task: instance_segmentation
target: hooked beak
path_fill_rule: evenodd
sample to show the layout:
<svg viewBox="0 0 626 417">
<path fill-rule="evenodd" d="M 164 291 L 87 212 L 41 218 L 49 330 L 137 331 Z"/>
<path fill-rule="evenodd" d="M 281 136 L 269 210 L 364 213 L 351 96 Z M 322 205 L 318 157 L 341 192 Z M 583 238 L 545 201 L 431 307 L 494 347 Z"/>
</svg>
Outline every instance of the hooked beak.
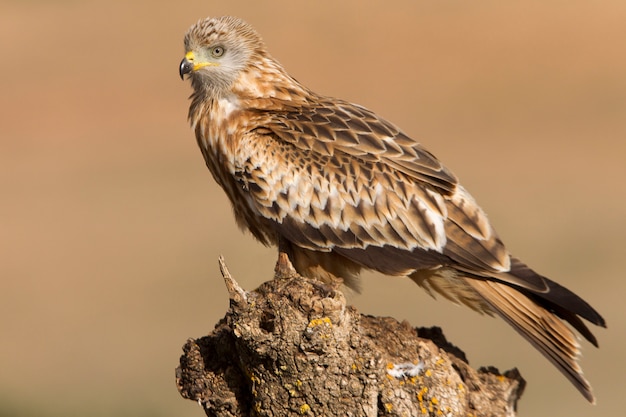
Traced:
<svg viewBox="0 0 626 417">
<path fill-rule="evenodd" d="M 219 64 L 215 62 L 205 62 L 197 61 L 195 55 L 193 51 L 188 51 L 185 55 L 179 66 L 179 74 L 182 79 L 184 79 L 184 75 L 208 66 L 218 66 Z"/>
<path fill-rule="evenodd" d="M 184 75 L 189 73 L 193 70 L 194 64 L 190 61 L 188 60 L 187 56 L 183 58 L 180 64 L 179 69 L 179 74 L 181 78 L 181 80 L 184 80 Z"/>
</svg>

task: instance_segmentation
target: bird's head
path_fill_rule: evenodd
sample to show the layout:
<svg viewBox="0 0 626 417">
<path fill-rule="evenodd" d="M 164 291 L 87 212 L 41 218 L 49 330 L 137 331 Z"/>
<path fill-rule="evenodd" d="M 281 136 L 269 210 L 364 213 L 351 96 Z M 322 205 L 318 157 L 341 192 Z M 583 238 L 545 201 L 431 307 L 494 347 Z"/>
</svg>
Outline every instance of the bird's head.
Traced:
<svg viewBox="0 0 626 417">
<path fill-rule="evenodd" d="M 249 24 L 235 17 L 227 16 L 223 17 L 202 19 L 189 28 L 185 36 L 185 56 L 180 64 L 179 71 L 181 78 L 188 74 L 196 93 L 203 92 L 218 96 L 229 91 L 243 70 L 249 66 L 256 58 L 263 56 L 265 50 L 262 40 L 258 34 Z"/>
</svg>

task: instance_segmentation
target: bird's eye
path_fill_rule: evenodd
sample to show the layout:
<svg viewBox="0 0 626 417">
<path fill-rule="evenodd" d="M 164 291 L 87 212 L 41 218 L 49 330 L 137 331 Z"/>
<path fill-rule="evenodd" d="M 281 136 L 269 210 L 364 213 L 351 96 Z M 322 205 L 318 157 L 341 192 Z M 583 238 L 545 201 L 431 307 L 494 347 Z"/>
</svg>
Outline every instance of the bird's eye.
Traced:
<svg viewBox="0 0 626 417">
<path fill-rule="evenodd" d="M 211 54 L 214 58 L 218 58 L 222 56 L 224 54 L 225 50 L 222 46 L 216 46 L 211 49 Z"/>
</svg>

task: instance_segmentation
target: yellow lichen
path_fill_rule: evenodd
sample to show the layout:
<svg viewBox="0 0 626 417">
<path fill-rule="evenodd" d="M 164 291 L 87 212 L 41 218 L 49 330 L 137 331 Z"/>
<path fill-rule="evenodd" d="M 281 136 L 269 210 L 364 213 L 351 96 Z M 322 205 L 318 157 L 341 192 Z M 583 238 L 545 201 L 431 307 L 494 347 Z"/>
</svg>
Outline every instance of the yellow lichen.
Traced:
<svg viewBox="0 0 626 417">
<path fill-rule="evenodd" d="M 432 375 L 432 371 L 429 369 L 425 371 L 424 375 L 427 377 L 431 377 Z"/>
<path fill-rule="evenodd" d="M 316 326 L 325 325 L 330 327 L 333 325 L 332 324 L 331 320 L 327 317 L 322 317 L 324 318 L 317 318 L 310 321 L 308 325 L 309 328 L 318 327 Z"/>
<path fill-rule="evenodd" d="M 385 410 L 388 414 L 389 413 L 391 412 L 393 408 L 393 404 L 389 403 L 386 403 L 384 404 Z"/>
<path fill-rule="evenodd" d="M 299 410 L 300 414 L 303 415 L 309 413 L 311 409 L 309 405 L 305 403 L 305 404 L 302 405 Z"/>
<path fill-rule="evenodd" d="M 428 388 L 423 386 L 417 394 L 417 398 L 420 405 L 421 407 L 424 397 L 424 393 L 425 395 L 428 391 Z"/>
</svg>

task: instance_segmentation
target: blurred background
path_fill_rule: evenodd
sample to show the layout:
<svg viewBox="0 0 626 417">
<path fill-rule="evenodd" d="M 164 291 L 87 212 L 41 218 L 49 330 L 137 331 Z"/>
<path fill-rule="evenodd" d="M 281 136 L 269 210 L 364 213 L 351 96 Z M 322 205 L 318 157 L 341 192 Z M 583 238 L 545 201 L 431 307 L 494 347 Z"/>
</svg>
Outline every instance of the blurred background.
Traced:
<svg viewBox="0 0 626 417">
<path fill-rule="evenodd" d="M 177 394 L 174 372 L 185 339 L 206 335 L 228 308 L 227 296 L 216 262 L 223 253 L 235 278 L 249 290 L 272 276 L 276 250 L 264 248 L 237 230 L 228 202 L 206 169 L 186 119 L 190 86 L 177 76 L 185 30 L 205 15 L 233 14 L 249 20 L 263 36 L 272 54 L 300 81 L 318 92 L 363 104 L 401 126 L 447 164 L 482 205 L 511 251 L 541 272 L 582 295 L 606 317 L 609 329 L 597 329 L 600 351 L 585 343 L 582 364 L 599 400 L 596 407 L 589 406 L 564 377 L 501 320 L 485 318 L 442 300 L 434 301 L 408 280 L 365 274 L 362 293 L 349 299 L 362 313 L 392 316 L 418 326 L 441 325 L 451 341 L 465 350 L 472 366 L 493 365 L 503 370 L 518 366 L 529 385 L 519 405 L 519 415 L 615 415 L 623 407 L 626 336 L 624 254 L 626 239 L 626 1 L 581 1 L 394 1 L 365 3 L 358 1 L 157 1 L 1 0 L 0 15 L 0 416 L 202 416 L 202 409 Z"/>
</svg>

